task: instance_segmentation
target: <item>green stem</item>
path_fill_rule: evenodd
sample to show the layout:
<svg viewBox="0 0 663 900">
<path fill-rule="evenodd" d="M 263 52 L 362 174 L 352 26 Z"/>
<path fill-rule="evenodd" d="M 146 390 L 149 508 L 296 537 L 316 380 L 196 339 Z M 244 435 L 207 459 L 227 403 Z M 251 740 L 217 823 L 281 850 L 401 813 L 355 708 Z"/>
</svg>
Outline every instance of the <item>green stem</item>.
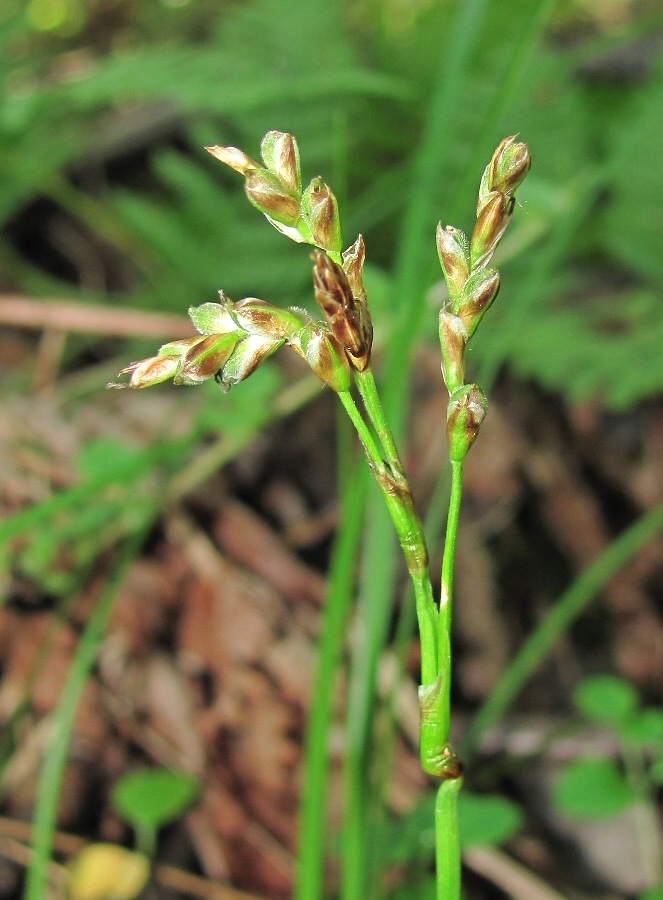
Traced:
<svg viewBox="0 0 663 900">
<path fill-rule="evenodd" d="M 347 391 L 339 391 L 338 396 L 342 403 L 346 412 L 357 432 L 369 462 L 371 469 L 377 472 L 384 467 L 382 455 L 373 435 L 370 429 L 365 422 L 361 415 L 352 395 Z"/>
<path fill-rule="evenodd" d="M 356 383 L 368 415 L 382 444 L 383 449 L 392 468 L 403 471 L 398 451 L 379 396 L 372 371 L 370 368 L 362 372 L 356 372 Z"/>
<path fill-rule="evenodd" d="M 369 479 L 363 464 L 347 480 L 340 502 L 343 526 L 339 531 L 332 558 L 323 612 L 317 670 L 307 728 L 304 752 L 304 784 L 301 804 L 298 843 L 295 900 L 320 900 L 323 894 L 323 884 L 325 849 L 325 829 L 329 759 L 328 742 L 333 713 L 337 672 L 345 636 L 345 628 L 352 596 L 354 572 Z"/>
<path fill-rule="evenodd" d="M 370 836 L 373 826 L 378 789 L 374 767 L 374 749 L 370 740 L 375 720 L 375 711 L 373 694 L 379 662 L 386 639 L 392 600 L 393 571 L 391 566 L 377 565 L 374 547 L 381 545 L 381 532 L 394 533 L 386 506 L 376 492 L 371 492 L 366 511 L 378 528 L 364 533 L 355 617 L 358 633 L 351 652 L 347 693 L 348 698 L 345 729 L 345 749 L 343 769 L 343 821 L 340 834 L 341 864 L 340 899 L 345 900 L 369 900 L 375 880 L 377 849 Z M 365 591 L 366 584 L 381 586 L 375 598 Z"/>
<path fill-rule="evenodd" d="M 627 782 L 636 796 L 635 802 L 631 808 L 634 828 L 634 833 L 640 871 L 646 884 L 650 886 L 659 885 L 663 877 L 662 830 L 656 804 L 656 787 L 648 778 L 646 753 L 644 747 L 620 736 L 620 750 Z"/>
<path fill-rule="evenodd" d="M 461 858 L 458 819 L 458 796 L 462 783 L 462 778 L 444 779 L 437 792 L 435 810 L 436 856 L 436 870 L 437 900 L 459 900 L 461 887 Z"/>
<path fill-rule="evenodd" d="M 462 782 L 462 766 L 450 744 L 450 712 L 451 648 L 450 637 L 455 551 L 462 492 L 462 461 L 451 461 L 451 488 L 441 576 L 441 592 L 438 629 L 437 677 L 433 683 L 425 683 L 420 696 L 422 713 L 421 730 L 421 758 L 424 770 L 443 779 L 437 793 L 435 817 L 437 900 L 459 900 L 461 885 L 461 872 L 457 801 Z"/>
<path fill-rule="evenodd" d="M 450 639 L 455 552 L 459 521 L 459 517 L 462 495 L 462 462 L 451 461 L 451 486 L 441 576 L 441 587 L 439 621 L 438 670 L 445 673 L 449 672 L 450 666 Z"/>
<path fill-rule="evenodd" d="M 435 678 L 423 681 L 423 686 L 420 692 L 421 720 L 420 747 L 422 766 L 429 774 L 456 779 L 462 770 L 459 760 L 450 744 L 451 666 L 451 622 L 454 560 L 462 491 L 462 462 L 451 462 L 451 488 L 441 576 L 441 593 L 437 627 L 437 650 Z"/>
<path fill-rule="evenodd" d="M 399 453 L 379 395 L 373 374 L 370 368 L 361 373 L 356 373 L 356 382 L 370 420 L 380 440 L 392 472 L 399 477 L 401 490 L 407 491 L 406 513 L 403 531 L 398 531 L 415 594 L 415 606 L 420 633 L 422 684 L 433 682 L 437 673 L 437 611 L 434 601 L 427 563 L 428 554 L 424 530 L 414 504 L 404 475 Z M 391 495 L 385 494 L 388 506 L 393 503 Z M 412 564 L 411 560 L 418 560 L 417 564 Z"/>
<path fill-rule="evenodd" d="M 396 469 L 389 462 L 385 465 L 372 433 L 361 416 L 354 400 L 349 392 L 339 392 L 338 396 L 356 429 L 396 530 L 415 593 L 415 602 L 421 638 L 422 684 L 434 682 L 437 672 L 437 622 L 438 616 L 428 572 L 428 554 L 422 525 L 415 508 L 409 486 L 400 468 L 400 460 Z M 382 408 L 373 382 L 373 388 L 367 391 L 371 413 L 376 416 L 376 408 Z M 388 434 L 386 422 L 381 412 L 383 423 L 379 429 Z M 399 458 L 395 452 L 395 462 Z M 370 385 L 370 380 L 363 383 Z"/>
<path fill-rule="evenodd" d="M 133 824 L 135 835 L 135 851 L 142 854 L 152 861 L 155 855 L 157 843 L 157 832 L 153 826 L 143 823 L 137 819 Z"/>
</svg>

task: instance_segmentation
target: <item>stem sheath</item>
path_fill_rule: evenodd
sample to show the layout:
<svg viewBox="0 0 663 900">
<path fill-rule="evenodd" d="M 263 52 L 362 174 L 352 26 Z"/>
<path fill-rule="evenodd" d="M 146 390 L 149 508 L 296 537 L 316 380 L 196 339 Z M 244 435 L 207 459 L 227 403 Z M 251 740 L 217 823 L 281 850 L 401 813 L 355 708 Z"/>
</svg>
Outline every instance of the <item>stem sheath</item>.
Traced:
<svg viewBox="0 0 663 900">
<path fill-rule="evenodd" d="M 435 811 L 437 900 L 459 900 L 461 888 L 461 857 L 458 822 L 458 796 L 462 783 L 462 778 L 444 779 L 437 791 Z"/>
</svg>

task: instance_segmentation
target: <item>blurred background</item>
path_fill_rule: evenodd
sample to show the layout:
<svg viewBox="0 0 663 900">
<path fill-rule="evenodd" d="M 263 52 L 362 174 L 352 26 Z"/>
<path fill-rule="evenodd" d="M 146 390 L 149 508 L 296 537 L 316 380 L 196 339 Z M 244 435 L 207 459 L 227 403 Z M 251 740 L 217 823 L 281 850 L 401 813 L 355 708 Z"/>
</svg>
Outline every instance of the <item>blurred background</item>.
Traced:
<svg viewBox="0 0 663 900">
<path fill-rule="evenodd" d="M 192 806 L 160 817 L 151 853 L 158 864 L 141 897 L 294 897 L 383 898 L 432 898 L 431 789 L 417 761 L 417 646 L 405 581 L 380 504 L 366 483 L 352 435 L 304 364 L 281 353 L 226 396 L 213 384 L 137 392 L 104 390 L 124 366 L 191 332 L 186 309 L 225 294 L 311 308 L 309 252 L 279 235 L 245 199 L 241 178 L 204 152 L 206 144 L 235 145 L 254 157 L 267 129 L 297 136 L 305 182 L 320 174 L 339 198 L 345 246 L 364 234 L 377 375 L 430 533 L 433 565 L 438 567 L 446 485 L 445 399 L 436 344 L 436 315 L 445 295 L 433 240 L 437 221 L 471 230 L 480 175 L 502 136 L 519 133 L 534 161 L 498 255 L 502 291 L 471 348 L 472 376 L 490 393 L 490 414 L 468 461 L 458 557 L 454 702 L 455 727 L 467 753 L 466 886 L 467 898 L 663 898 L 663 851 L 658 786 L 663 780 L 663 239 L 663 10 L 658 0 L 216 0 L 3 0 L 0 10 L 0 578 L 4 603 L 0 616 L 0 898 L 75 896 L 49 854 L 62 864 L 91 840 L 132 846 L 141 811 L 118 800 L 113 786 L 128 774 L 158 767 L 190 774 L 197 786 Z M 535 629 L 528 662 L 506 683 L 510 663 Z M 30 821 L 40 850 L 26 882 Z M 297 838 L 303 797 L 308 825 Z"/>
</svg>

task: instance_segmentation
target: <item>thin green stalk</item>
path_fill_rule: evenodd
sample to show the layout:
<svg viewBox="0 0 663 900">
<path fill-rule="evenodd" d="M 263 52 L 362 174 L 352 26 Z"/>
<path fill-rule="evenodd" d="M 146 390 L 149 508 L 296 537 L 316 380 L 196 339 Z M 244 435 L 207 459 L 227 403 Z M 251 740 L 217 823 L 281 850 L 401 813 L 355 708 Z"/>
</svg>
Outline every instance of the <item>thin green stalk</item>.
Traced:
<svg viewBox="0 0 663 900">
<path fill-rule="evenodd" d="M 421 707 L 422 713 L 420 743 L 421 758 L 424 770 L 433 775 L 444 775 L 457 761 L 454 755 L 448 754 L 450 730 L 451 643 L 450 637 L 455 549 L 462 492 L 462 462 L 451 462 L 452 480 L 447 525 L 442 565 L 440 605 L 437 614 L 437 653 L 432 677 L 425 678 L 422 671 Z"/>
<path fill-rule="evenodd" d="M 420 699 L 422 712 L 420 740 L 420 749 L 423 768 L 430 774 L 457 779 L 459 762 L 449 743 L 450 738 L 451 636 L 451 625 L 454 561 L 462 492 L 462 462 L 451 461 L 451 488 L 442 565 L 440 606 L 437 615 L 437 653 L 433 677 L 425 679 L 422 671 L 422 686 Z"/>
<path fill-rule="evenodd" d="M 48 871 L 62 778 L 79 700 L 107 628 L 114 606 L 121 580 L 127 568 L 136 555 L 154 515 L 155 508 L 151 507 L 140 530 L 130 537 L 122 547 L 113 571 L 87 623 L 75 652 L 57 707 L 52 716 L 52 727 L 39 781 L 33 818 L 32 849 L 23 900 L 41 900 L 48 895 Z"/>
<path fill-rule="evenodd" d="M 345 731 L 345 754 L 343 772 L 343 820 L 341 834 L 341 851 L 342 859 L 340 895 L 343 900 L 367 900 L 373 881 L 375 847 L 366 837 L 370 833 L 371 811 L 373 804 L 375 772 L 371 763 L 372 753 L 366 738 L 366 722 L 370 721 L 375 675 L 386 636 L 392 600 L 391 585 L 392 569 L 375 564 L 374 546 L 381 546 L 386 535 L 393 542 L 393 528 L 382 499 L 376 492 L 371 492 L 366 510 L 366 518 L 380 525 L 378 530 L 365 531 L 359 583 L 359 597 L 356 616 L 356 639 L 352 649 Z M 368 606 L 363 588 L 367 579 L 383 586 L 378 603 Z"/>
<path fill-rule="evenodd" d="M 462 783 L 462 778 L 445 779 L 438 789 L 436 797 L 435 814 L 436 848 L 436 872 L 437 900 L 459 900 L 461 893 L 461 853 L 458 822 L 458 796 Z"/>
<path fill-rule="evenodd" d="M 469 758 L 475 753 L 483 735 L 498 722 L 531 675 L 547 655 L 563 633 L 584 610 L 589 603 L 611 578 L 627 564 L 646 543 L 663 530 L 663 504 L 659 504 L 645 514 L 615 539 L 581 574 L 568 590 L 562 594 L 532 634 L 527 639 L 473 719 L 464 737 L 461 749 L 464 757 Z"/>
<path fill-rule="evenodd" d="M 410 582 L 403 591 L 398 606 L 398 613 L 392 645 L 397 671 L 388 700 L 388 716 L 377 752 L 377 765 L 379 772 L 376 780 L 380 788 L 382 809 L 387 810 L 387 789 L 393 765 L 395 742 L 398 731 L 397 704 L 398 691 L 403 681 L 407 658 L 416 626 L 416 617 L 412 585 Z M 437 480 L 436 493 L 446 496 L 434 497 L 430 504 L 424 524 L 424 531 L 430 541 L 441 531 L 438 524 L 441 505 L 448 509 L 448 478 Z"/>
<path fill-rule="evenodd" d="M 441 587 L 439 616 L 438 671 L 448 671 L 450 664 L 450 659 L 449 655 L 455 554 L 462 494 L 462 462 L 456 461 L 451 461 L 451 486 L 441 574 Z"/>
<path fill-rule="evenodd" d="M 327 786 L 329 765 L 328 752 L 328 739 L 331 727 L 335 680 L 345 635 L 345 627 L 351 601 L 354 578 L 354 564 L 362 528 L 363 513 L 369 482 L 368 472 L 362 463 L 347 481 L 340 503 L 342 527 L 338 532 L 331 563 L 323 613 L 317 671 L 307 729 L 303 760 L 304 784 L 300 813 L 296 875 L 295 900 L 318 900 L 322 897 L 325 850 Z"/>
<path fill-rule="evenodd" d="M 366 838 L 371 790 L 367 781 L 368 759 L 366 724 L 369 720 L 377 663 L 386 637 L 392 594 L 393 565 L 375 566 L 378 555 L 390 533 L 384 518 L 373 512 L 371 516 L 372 526 L 368 532 L 361 584 L 382 585 L 378 602 L 366 603 L 366 591 L 360 591 L 359 611 L 365 637 L 360 646 L 355 649 L 350 685 L 345 772 L 345 814 L 341 842 L 343 860 L 340 895 L 346 900 L 366 900 L 373 868 Z M 357 430 L 401 544 L 414 588 L 417 613 L 420 619 L 422 636 L 422 668 L 428 678 L 434 679 L 436 660 L 436 611 L 427 566 L 427 554 L 423 532 L 407 483 L 403 475 L 399 457 L 385 418 L 373 377 L 365 375 L 360 384 L 368 416 L 378 435 L 387 459 L 383 460 L 372 433 L 361 416 L 350 394 L 341 394 L 340 399 Z M 382 529 L 375 528 L 376 522 L 382 522 Z"/>
<path fill-rule="evenodd" d="M 635 841 L 640 871 L 646 884 L 652 886 L 661 884 L 663 880 L 663 832 L 657 807 L 656 797 L 658 786 L 649 778 L 647 754 L 644 747 L 620 736 L 620 753 L 623 761 L 625 777 L 636 798 L 632 811 Z"/>
<path fill-rule="evenodd" d="M 422 729 L 422 757 L 445 766 L 451 761 L 454 768 L 449 777 L 442 775 L 443 779 L 437 793 L 435 814 L 436 870 L 437 900 L 459 900 L 461 884 L 461 862 L 458 824 L 457 799 L 462 783 L 459 764 L 450 747 L 451 625 L 455 552 L 462 495 L 462 461 L 451 460 L 451 487 L 441 575 L 441 589 L 439 615 L 438 658 L 438 683 L 432 700 L 437 710 L 433 718 L 434 727 Z M 432 747 L 424 746 L 424 742 L 432 741 Z"/>
<path fill-rule="evenodd" d="M 339 405 L 335 403 L 335 426 L 336 460 L 337 494 L 342 495 L 347 485 L 349 479 L 354 473 L 357 449 L 355 432 L 344 411 Z"/>
<path fill-rule="evenodd" d="M 357 372 L 355 378 L 358 389 L 370 420 L 377 433 L 388 461 L 393 469 L 402 470 L 399 453 L 389 424 L 386 418 L 373 373 L 370 367 L 363 372 Z"/>
<path fill-rule="evenodd" d="M 339 397 L 356 428 L 397 533 L 415 593 L 415 601 L 421 637 L 422 679 L 425 684 L 433 681 L 437 672 L 437 609 L 434 602 L 428 570 L 428 556 L 422 524 L 417 514 L 409 487 L 401 471 L 395 444 L 392 458 L 399 469 L 393 469 L 390 459 L 385 466 L 372 434 L 361 416 L 353 399 L 349 392 L 340 392 Z M 372 384 L 372 389 L 367 390 L 368 404 L 372 416 L 383 417 L 382 409 L 374 383 L 371 379 L 363 385 Z M 369 564 L 374 567 L 377 556 L 373 556 Z M 384 420 L 384 434 L 390 434 Z M 386 439 L 393 444 L 393 440 L 390 436 Z"/>
<path fill-rule="evenodd" d="M 340 391 L 338 396 L 347 414 L 355 428 L 366 454 L 370 466 L 375 473 L 383 468 L 383 459 L 374 437 L 370 429 L 366 424 L 360 413 L 352 396 L 348 391 Z"/>
<path fill-rule="evenodd" d="M 407 491 L 407 497 L 402 500 L 386 491 L 385 499 L 389 507 L 394 506 L 399 517 L 401 530 L 397 529 L 414 589 L 416 614 L 419 626 L 422 658 L 422 679 L 425 684 L 433 680 L 436 674 L 437 644 L 437 609 L 434 602 L 428 569 L 428 554 L 424 529 L 415 508 L 409 489 L 403 476 L 402 488 Z M 368 369 L 356 374 L 356 382 L 369 418 L 379 437 L 389 465 L 393 473 L 399 477 L 403 474 L 399 453 L 380 398 L 372 371 Z"/>
<path fill-rule="evenodd" d="M 535 50 L 542 32 L 555 5 L 555 0 L 540 0 L 530 20 L 523 20 L 523 29 L 512 45 L 512 53 L 505 68 L 495 80 L 497 87 L 496 93 L 492 98 L 482 120 L 481 136 L 475 141 L 476 149 L 471 163 L 467 164 L 465 177 L 461 180 L 450 204 L 447 219 L 453 222 L 460 216 L 463 204 L 481 163 L 484 154 L 483 137 L 493 133 L 506 108 L 519 89 L 528 59 Z M 430 546 L 440 533 L 445 513 L 448 509 L 450 488 L 448 470 L 442 468 L 427 509 L 424 529 Z M 396 643 L 400 649 L 399 658 L 404 656 L 415 623 L 408 602 L 403 602 L 400 607 Z M 487 393 L 490 387 L 490 379 L 486 380 L 485 374 L 479 379 Z"/>
<path fill-rule="evenodd" d="M 449 747 L 450 707 L 450 634 L 454 560 L 462 490 L 462 462 L 453 460 L 450 503 L 442 571 L 442 596 L 439 616 L 433 603 L 422 526 L 414 509 L 409 489 L 401 473 L 397 450 L 385 419 L 372 376 L 360 382 L 366 408 L 389 458 L 398 468 L 398 472 L 386 473 L 375 463 L 376 449 L 373 438 L 349 394 L 341 394 L 343 405 L 356 426 L 401 541 L 414 587 L 416 608 L 419 616 L 422 654 L 422 681 L 431 704 L 421 732 L 421 755 L 426 769 L 443 775 L 436 806 L 436 844 L 438 896 L 441 900 L 457 900 L 460 896 L 460 853 L 457 814 L 457 798 L 461 783 L 457 759 Z M 385 620 L 374 621 L 376 610 L 370 608 L 366 620 L 367 637 L 353 669 L 358 677 L 359 696 L 351 694 L 345 783 L 346 822 L 343 834 L 343 861 L 341 896 L 346 900 L 365 898 L 370 860 L 366 857 L 367 804 L 365 797 L 366 747 L 363 724 L 368 718 L 374 673 L 381 643 L 376 637 Z M 372 557 L 365 577 L 372 579 L 375 567 Z"/>
</svg>

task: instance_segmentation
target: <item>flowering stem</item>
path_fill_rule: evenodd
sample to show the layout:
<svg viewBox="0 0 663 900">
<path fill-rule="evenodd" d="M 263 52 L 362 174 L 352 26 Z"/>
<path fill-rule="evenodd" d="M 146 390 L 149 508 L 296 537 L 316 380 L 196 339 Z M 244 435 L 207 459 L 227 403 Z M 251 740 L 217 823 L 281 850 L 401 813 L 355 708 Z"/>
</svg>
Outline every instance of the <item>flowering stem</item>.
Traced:
<svg viewBox="0 0 663 900">
<path fill-rule="evenodd" d="M 349 391 L 339 391 L 337 394 L 344 408 L 356 430 L 365 452 L 370 466 L 372 470 L 380 469 L 383 465 L 382 457 L 372 432 L 363 419 L 352 396 Z"/>
<path fill-rule="evenodd" d="M 441 576 L 441 586 L 439 620 L 439 642 L 438 647 L 440 654 L 445 653 L 445 644 L 448 648 L 451 624 L 454 566 L 455 562 L 455 552 L 462 492 L 462 461 L 451 461 L 451 486 Z M 448 666 L 450 661 L 449 657 L 439 656 L 438 661 L 438 667 L 443 670 Z"/>
<path fill-rule="evenodd" d="M 437 792 L 435 810 L 436 852 L 436 870 L 437 900 L 458 900 L 461 895 L 461 858 L 458 821 L 458 796 L 462 783 L 462 776 L 443 780 Z"/>
<path fill-rule="evenodd" d="M 435 693 L 434 700 L 437 713 L 433 718 L 430 738 L 438 756 L 432 758 L 440 767 L 439 773 L 443 779 L 437 794 L 435 815 L 437 894 L 438 900 L 457 900 L 460 896 L 460 880 L 461 862 L 458 829 L 457 798 L 462 782 L 462 766 L 450 744 L 451 620 L 455 551 L 462 491 L 462 462 L 451 460 L 451 487 L 441 575 L 441 589 L 438 628 L 438 670 L 440 674 L 438 689 Z"/>
<path fill-rule="evenodd" d="M 415 593 L 415 603 L 421 636 L 422 680 L 424 684 L 434 682 L 437 672 L 437 647 L 438 617 L 428 570 L 428 555 L 422 523 L 415 509 L 410 488 L 402 471 L 400 460 L 392 437 L 386 422 L 374 380 L 371 376 L 358 379 L 368 415 L 377 432 L 387 459 L 383 459 L 372 432 L 362 417 L 350 392 L 339 392 L 338 396 L 356 429 L 396 530 Z"/>
<path fill-rule="evenodd" d="M 370 419 L 379 437 L 390 465 L 402 468 L 397 447 L 385 415 L 372 371 L 369 367 L 364 372 L 357 372 L 355 376 L 358 389 Z"/>
</svg>

